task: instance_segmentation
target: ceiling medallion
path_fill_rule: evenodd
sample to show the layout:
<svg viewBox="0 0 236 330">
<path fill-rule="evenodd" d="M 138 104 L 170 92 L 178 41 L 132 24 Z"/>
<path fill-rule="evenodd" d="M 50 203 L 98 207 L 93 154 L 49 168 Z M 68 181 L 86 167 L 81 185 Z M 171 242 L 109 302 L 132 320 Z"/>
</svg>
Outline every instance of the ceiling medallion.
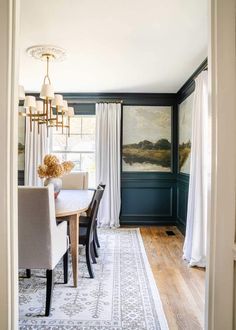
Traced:
<svg viewBox="0 0 236 330">
<path fill-rule="evenodd" d="M 26 53 L 30 56 L 34 58 L 39 60 L 46 61 L 48 57 L 52 61 L 61 61 L 65 60 L 66 56 L 66 51 L 62 48 L 57 46 L 51 45 L 37 45 L 27 48 Z"/>
</svg>

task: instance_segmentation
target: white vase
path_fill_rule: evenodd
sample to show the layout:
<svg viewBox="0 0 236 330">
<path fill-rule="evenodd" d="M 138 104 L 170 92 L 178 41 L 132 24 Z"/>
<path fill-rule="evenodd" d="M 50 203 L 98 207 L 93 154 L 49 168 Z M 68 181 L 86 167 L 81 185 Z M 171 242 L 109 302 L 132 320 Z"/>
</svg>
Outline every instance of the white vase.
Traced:
<svg viewBox="0 0 236 330">
<path fill-rule="evenodd" d="M 61 178 L 47 178 L 44 182 L 44 186 L 46 186 L 51 183 L 52 185 L 53 183 L 54 189 L 54 193 L 55 199 L 57 198 L 58 194 L 59 194 L 62 187 L 62 182 Z"/>
</svg>

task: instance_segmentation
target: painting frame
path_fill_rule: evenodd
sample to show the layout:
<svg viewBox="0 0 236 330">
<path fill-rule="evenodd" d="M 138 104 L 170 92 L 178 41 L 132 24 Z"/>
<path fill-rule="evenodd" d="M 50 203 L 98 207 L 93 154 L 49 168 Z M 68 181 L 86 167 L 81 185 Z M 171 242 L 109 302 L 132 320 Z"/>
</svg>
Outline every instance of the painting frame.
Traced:
<svg viewBox="0 0 236 330">
<path fill-rule="evenodd" d="M 191 157 L 192 131 L 192 121 L 193 101 L 194 93 L 192 93 L 180 103 L 178 109 L 178 173 L 183 175 L 190 176 L 190 161 Z"/>
<path fill-rule="evenodd" d="M 131 105 L 123 105 L 122 110 L 122 123 L 121 146 L 121 171 L 124 173 L 173 173 L 173 105 L 146 105 L 135 104 Z M 132 138 L 128 137 L 129 133 L 127 134 L 129 128 L 134 131 L 139 132 L 140 138 L 136 136 Z M 139 151 L 138 159 L 134 159 L 134 150 L 130 150 L 134 146 L 138 152 Z M 132 116 L 135 118 L 136 126 L 140 125 L 140 121 L 143 124 L 136 130 L 135 124 L 132 120 Z M 138 124 L 137 122 L 137 118 L 141 111 L 141 117 Z M 144 126 L 142 133 L 142 125 L 147 126 L 150 124 L 147 131 Z M 129 148 L 129 154 L 127 156 L 127 148 Z M 155 126 L 156 136 L 153 132 Z M 144 148 L 149 148 L 152 150 L 147 150 Z M 129 116 L 127 116 L 129 110 Z"/>
</svg>

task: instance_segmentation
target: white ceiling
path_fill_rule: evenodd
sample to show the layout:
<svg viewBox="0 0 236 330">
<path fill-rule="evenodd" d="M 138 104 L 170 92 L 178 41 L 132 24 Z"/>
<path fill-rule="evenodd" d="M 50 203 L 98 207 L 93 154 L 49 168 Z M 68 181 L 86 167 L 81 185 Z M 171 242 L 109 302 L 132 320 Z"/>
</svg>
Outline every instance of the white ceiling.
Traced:
<svg viewBox="0 0 236 330">
<path fill-rule="evenodd" d="M 53 44 L 66 49 L 68 53 L 66 61 L 52 63 L 50 67 L 50 74 L 55 90 L 59 92 L 146 92 L 154 93 L 169 92 L 176 92 L 207 56 L 207 0 L 64 0 L 21 0 L 20 81 L 27 91 L 39 91 L 41 86 L 45 70 L 45 63 L 29 57 L 25 52 L 28 47 L 39 44 Z"/>
</svg>

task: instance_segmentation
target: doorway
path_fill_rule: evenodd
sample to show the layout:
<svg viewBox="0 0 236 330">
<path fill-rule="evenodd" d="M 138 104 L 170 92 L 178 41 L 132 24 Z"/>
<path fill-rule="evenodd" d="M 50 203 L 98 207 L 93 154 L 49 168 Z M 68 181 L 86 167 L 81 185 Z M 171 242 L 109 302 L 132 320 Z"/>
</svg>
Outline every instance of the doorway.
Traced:
<svg viewBox="0 0 236 330">
<path fill-rule="evenodd" d="M 209 188 L 209 198 L 211 205 L 209 212 L 209 223 L 208 232 L 209 236 L 207 278 L 205 325 L 205 329 L 232 329 L 234 325 L 234 262 L 236 258 L 234 241 L 235 231 L 235 203 L 236 159 L 235 152 L 229 152 L 229 144 L 233 151 L 236 138 L 235 101 L 236 84 L 235 79 L 236 66 L 235 59 L 235 12 L 236 0 L 229 0 L 226 5 L 224 0 L 212 0 L 209 4 L 211 31 L 209 57 L 210 92 L 212 115 L 212 167 L 211 184 Z M 17 261 L 17 154 L 17 104 L 18 58 L 19 26 L 19 1 L 10 1 L 4 0 L 1 2 L 0 19 L 1 42 L 3 46 L 1 54 L 0 68 L 1 76 L 6 78 L 0 87 L 0 102 L 2 117 L 0 124 L 0 136 L 2 143 L 2 160 L 0 164 L 0 217 L 2 221 L 0 245 L 2 264 L 0 275 L 1 280 L 0 301 L 1 312 L 0 329 L 17 329 L 18 315 L 18 293 L 17 280 L 18 276 Z"/>
</svg>

